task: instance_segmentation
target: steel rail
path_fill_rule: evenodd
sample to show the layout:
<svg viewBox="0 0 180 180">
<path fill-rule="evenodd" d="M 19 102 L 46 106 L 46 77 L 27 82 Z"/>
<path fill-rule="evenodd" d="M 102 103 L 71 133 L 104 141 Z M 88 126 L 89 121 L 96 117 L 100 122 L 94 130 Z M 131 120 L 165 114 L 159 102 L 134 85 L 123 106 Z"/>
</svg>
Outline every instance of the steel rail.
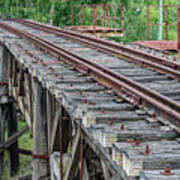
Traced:
<svg viewBox="0 0 180 180">
<path fill-rule="evenodd" d="M 16 22 L 21 23 L 27 26 L 38 29 L 38 30 L 42 30 L 47 32 L 56 34 L 58 36 L 62 36 L 66 38 L 75 40 L 88 45 L 94 48 L 109 54 L 117 55 L 121 56 L 127 60 L 134 63 L 151 68 L 162 73 L 164 73 L 170 76 L 179 80 L 180 80 L 180 63 L 167 60 L 167 59 L 157 56 L 149 54 L 145 52 L 128 47 L 125 45 L 123 45 L 115 43 L 109 41 L 80 34 L 65 30 L 60 29 L 55 27 L 53 27 L 35 22 L 32 21 L 19 18 L 14 19 Z"/>
<path fill-rule="evenodd" d="M 35 44 L 42 49 L 48 52 L 53 55 L 59 60 L 62 58 L 67 62 L 72 65 L 73 65 L 75 69 L 87 75 L 89 75 L 106 86 L 111 88 L 113 89 L 119 94 L 122 89 L 125 89 L 141 98 L 144 101 L 149 103 L 154 106 L 160 110 L 165 114 L 166 114 L 174 120 L 172 123 L 180 125 L 180 104 L 169 98 L 134 81 L 130 79 L 123 75 L 114 72 L 109 69 L 97 64 L 93 62 L 78 56 L 59 47 L 52 43 L 42 39 L 37 36 L 11 26 L 6 23 L 0 22 L 0 27 L 5 29 L 12 33 L 25 38 L 29 40 Z M 180 132 L 180 128 L 178 131 Z"/>
</svg>

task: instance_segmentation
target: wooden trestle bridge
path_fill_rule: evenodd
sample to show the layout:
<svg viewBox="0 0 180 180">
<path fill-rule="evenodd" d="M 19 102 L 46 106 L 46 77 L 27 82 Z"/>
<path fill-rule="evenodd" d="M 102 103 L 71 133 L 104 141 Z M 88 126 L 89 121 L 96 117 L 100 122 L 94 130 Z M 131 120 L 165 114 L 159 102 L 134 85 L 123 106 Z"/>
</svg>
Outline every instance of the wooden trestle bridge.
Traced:
<svg viewBox="0 0 180 180">
<path fill-rule="evenodd" d="M 19 152 L 24 153 L 29 153 L 18 148 L 18 137 L 29 130 L 33 139 L 33 150 L 32 154 L 33 160 L 33 168 L 32 179 L 36 180 L 45 179 L 59 179 L 70 180 L 75 179 L 86 180 L 99 179 L 112 180 L 127 179 L 159 180 L 180 179 L 180 143 L 179 139 L 180 127 L 180 63 L 175 58 L 150 50 L 146 52 L 133 47 L 65 30 L 23 19 L 0 20 L 0 143 L 0 177 L 3 169 L 3 151 L 8 149 L 10 153 L 11 176 L 17 173 L 19 161 L 18 156 Z M 17 123 L 16 112 L 18 108 L 27 122 L 28 126 L 17 132 Z M 4 131 L 6 123 L 8 127 L 8 140 L 4 142 Z"/>
</svg>

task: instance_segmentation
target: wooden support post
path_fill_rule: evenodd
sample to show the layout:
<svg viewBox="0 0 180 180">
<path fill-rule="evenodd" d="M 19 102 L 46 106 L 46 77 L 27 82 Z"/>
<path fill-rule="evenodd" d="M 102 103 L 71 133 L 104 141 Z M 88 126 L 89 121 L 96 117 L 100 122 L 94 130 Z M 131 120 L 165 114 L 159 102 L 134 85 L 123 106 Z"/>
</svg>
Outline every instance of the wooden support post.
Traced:
<svg viewBox="0 0 180 180">
<path fill-rule="evenodd" d="M 0 98 L 4 96 L 7 96 L 8 92 L 8 87 L 6 83 L 8 83 L 7 65 L 7 52 L 6 48 L 2 45 L 0 45 Z M 1 101 L 0 103 L 0 144 L 4 143 L 4 133 L 6 117 L 6 104 L 1 104 Z M 3 153 L 4 152 L 0 153 L 0 179 L 2 178 L 3 166 Z"/>
<path fill-rule="evenodd" d="M 40 83 L 35 76 L 32 80 L 32 86 L 34 98 L 33 115 L 33 138 L 34 142 L 33 149 L 33 159 L 34 157 L 33 166 L 33 180 L 37 180 L 44 179 L 44 180 L 49 179 L 49 167 L 48 148 L 48 144 L 47 127 L 46 108 L 46 90 L 42 87 Z"/>
<path fill-rule="evenodd" d="M 61 116 L 61 108 L 58 108 L 57 110 L 57 106 L 54 106 L 55 110 L 56 109 L 54 117 L 50 119 L 49 123 L 50 125 L 50 121 L 52 125 L 50 126 L 52 126 L 51 130 L 49 129 L 49 131 L 51 131 L 49 134 L 50 134 L 50 142 L 49 140 L 50 144 L 49 144 L 50 146 L 50 153 L 52 153 L 55 149 L 56 151 L 59 150 L 59 144 L 60 142 L 56 140 L 59 139 L 57 135 L 59 134 L 59 120 Z M 49 128 L 49 124 L 48 127 Z"/>
<path fill-rule="evenodd" d="M 12 96 L 13 92 L 12 88 L 13 86 L 13 59 L 11 54 L 9 54 L 8 63 L 8 70 L 9 76 L 8 74 L 9 78 L 9 96 Z"/>
<path fill-rule="evenodd" d="M 110 175 L 107 167 L 105 163 L 103 163 L 105 162 L 101 160 L 102 169 L 103 169 L 104 178 L 105 180 L 109 180 L 110 179 Z"/>
<path fill-rule="evenodd" d="M 82 168 L 84 168 L 84 164 L 83 153 L 83 134 L 81 128 L 80 131 L 80 180 L 83 180 L 83 173 L 84 169 Z"/>
<path fill-rule="evenodd" d="M 61 116 L 60 115 L 59 122 L 60 120 L 59 125 L 59 130 L 60 134 L 59 132 L 60 136 L 59 139 L 60 137 L 60 180 L 63 180 L 63 117 Z"/>
<path fill-rule="evenodd" d="M 46 99 L 47 97 L 47 107 L 46 105 L 47 111 L 46 109 L 47 113 L 47 126 L 48 142 L 48 146 L 49 156 L 52 152 L 54 141 L 53 139 L 53 145 L 51 140 L 52 134 L 54 131 L 52 129 L 53 126 L 52 126 L 54 123 L 54 117 L 52 117 L 52 96 L 51 94 L 47 89 L 46 93 L 47 91 Z M 57 127 L 57 126 L 55 127 L 53 127 L 57 129 Z"/>
<path fill-rule="evenodd" d="M 71 160 L 68 165 L 66 171 L 64 179 L 67 180 L 73 180 L 75 175 L 75 173 L 78 167 L 80 159 L 80 132 L 78 128 L 78 133 L 77 131 L 76 136 L 73 144 L 72 151 L 72 156 Z"/>
<path fill-rule="evenodd" d="M 31 75 L 29 74 L 27 74 L 27 80 L 28 88 L 29 94 L 28 92 L 29 96 L 29 105 L 30 111 L 29 109 L 30 115 L 30 129 L 31 133 L 30 131 L 30 136 L 33 137 L 33 103 L 32 88 L 32 84 Z"/>
<path fill-rule="evenodd" d="M 70 145 L 72 139 L 71 138 L 72 135 L 71 130 L 71 125 L 70 127 L 71 122 L 72 122 L 70 117 L 66 110 L 63 108 L 62 109 L 62 116 L 63 120 L 62 123 L 63 131 L 62 129 L 63 137 L 63 142 L 62 140 L 63 144 L 63 153 L 67 153 L 69 145 Z"/>
<path fill-rule="evenodd" d="M 9 103 L 6 108 L 7 112 L 7 116 L 8 130 L 8 138 L 9 138 L 14 135 L 17 131 L 18 123 L 17 124 L 16 113 L 16 108 L 14 104 L 13 103 Z M 10 157 L 10 175 L 13 176 L 18 172 L 19 162 L 18 145 L 18 140 L 16 140 L 13 145 L 11 145 L 9 149 Z"/>
<path fill-rule="evenodd" d="M 89 175 L 88 168 L 86 160 L 84 160 L 84 164 L 83 162 L 84 166 L 83 171 L 83 180 L 90 180 Z"/>
</svg>

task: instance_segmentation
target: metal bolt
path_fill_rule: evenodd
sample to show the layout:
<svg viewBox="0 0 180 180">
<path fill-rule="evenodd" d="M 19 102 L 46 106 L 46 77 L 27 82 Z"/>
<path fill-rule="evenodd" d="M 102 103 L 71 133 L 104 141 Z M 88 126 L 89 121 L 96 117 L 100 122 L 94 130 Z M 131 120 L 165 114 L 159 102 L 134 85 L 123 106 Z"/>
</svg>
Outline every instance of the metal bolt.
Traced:
<svg viewBox="0 0 180 180">
<path fill-rule="evenodd" d="M 126 142 L 129 143 L 133 143 L 135 141 L 132 139 L 126 139 Z"/>
<path fill-rule="evenodd" d="M 84 104 L 87 104 L 88 102 L 87 98 L 86 100 L 85 98 L 83 101 Z"/>
<path fill-rule="evenodd" d="M 138 139 L 136 139 L 135 143 L 132 145 L 136 146 L 140 146 L 140 143 Z"/>
<path fill-rule="evenodd" d="M 94 102 L 89 103 L 94 106 L 97 104 Z"/>
<path fill-rule="evenodd" d="M 121 130 L 124 130 L 124 124 L 121 124 Z"/>
<path fill-rule="evenodd" d="M 152 115 L 152 118 L 155 118 L 156 116 L 156 114 L 154 112 Z"/>
<path fill-rule="evenodd" d="M 171 168 L 169 164 L 167 164 L 163 172 L 161 172 L 161 174 L 169 176 L 169 175 L 173 175 L 174 174 L 171 170 Z"/>
<path fill-rule="evenodd" d="M 146 145 L 145 151 L 141 153 L 144 155 L 150 155 L 151 151 L 150 153 L 149 145 Z"/>
<path fill-rule="evenodd" d="M 105 113 L 104 109 L 101 109 L 100 111 L 101 113 Z"/>
<path fill-rule="evenodd" d="M 81 89 L 79 93 L 81 96 L 83 93 L 83 91 Z"/>
<path fill-rule="evenodd" d="M 47 66 L 45 62 L 41 61 L 42 66 L 45 66 L 43 67 Z"/>
</svg>

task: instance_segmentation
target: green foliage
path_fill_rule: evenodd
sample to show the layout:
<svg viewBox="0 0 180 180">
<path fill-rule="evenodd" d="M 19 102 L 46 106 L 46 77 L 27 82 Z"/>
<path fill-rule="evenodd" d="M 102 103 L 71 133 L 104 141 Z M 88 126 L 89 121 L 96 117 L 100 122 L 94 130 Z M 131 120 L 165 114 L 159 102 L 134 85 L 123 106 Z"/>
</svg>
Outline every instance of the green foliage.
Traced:
<svg viewBox="0 0 180 180">
<path fill-rule="evenodd" d="M 46 23 L 51 23 L 57 26 L 62 26 L 71 25 L 71 11 L 72 5 L 76 6 L 78 4 L 80 5 L 85 3 L 88 4 L 92 4 L 105 3 L 105 0 L 85 0 L 87 1 L 81 0 L 76 1 L 74 0 L 9 0 L 3 1 L 5 0 L 0 0 L 0 14 L 5 16 L 16 17 L 20 17 L 32 19 Z M 119 4 L 123 2 L 125 6 L 125 30 L 124 37 L 119 40 L 120 41 L 129 42 L 139 40 L 147 40 L 146 34 L 147 24 L 147 12 L 146 5 L 158 5 L 158 0 L 106 0 L 106 3 L 110 3 L 112 4 L 119 3 Z M 150 24 L 158 24 L 158 8 L 150 7 Z M 176 24 L 177 20 L 177 9 L 173 7 L 168 9 L 169 17 L 169 24 Z M 84 25 L 92 25 L 92 8 L 84 8 L 85 13 L 87 17 L 84 17 Z M 74 9 L 75 18 L 74 16 L 74 25 L 80 25 L 80 19 L 81 13 L 78 7 Z M 150 32 L 150 39 L 157 39 L 158 27 L 152 27 L 151 25 Z M 176 30 L 176 26 L 170 27 L 169 32 L 169 39 L 176 39 L 177 35 Z M 164 4 L 176 5 L 180 4 L 179 0 L 164 0 Z M 119 8 L 117 16 L 120 16 L 120 8 Z M 165 37 L 165 31 L 163 31 L 163 37 Z M 100 10 L 98 10 L 98 14 L 101 14 Z M 111 10 L 111 14 L 113 14 L 113 10 Z M 120 20 L 118 23 L 120 27 Z"/>
<path fill-rule="evenodd" d="M 30 165 L 32 161 L 32 157 L 30 156 L 28 156 L 20 154 L 19 153 L 20 157 L 20 163 L 19 172 L 17 176 L 17 177 L 12 178 L 15 180 L 15 179 L 19 179 L 18 176 L 18 175 L 27 174 L 31 173 L 32 169 L 32 166 Z M 30 150 L 32 151 L 33 147 L 33 141 L 31 137 L 30 139 L 30 132 L 28 132 L 26 133 L 18 139 L 18 142 L 19 148 Z M 4 164 L 3 175 L 2 179 L 4 180 L 8 180 L 11 179 L 9 174 L 10 174 L 9 170 L 10 172 L 9 165 L 10 167 L 9 155 L 8 151 L 5 151 Z M 22 128 L 23 127 L 27 125 L 26 121 L 20 120 L 18 122 L 18 130 L 19 132 Z M 6 140 L 7 138 L 7 130 L 6 128 L 5 135 Z"/>
<path fill-rule="evenodd" d="M 154 1 L 150 0 L 130 0 L 124 5 L 126 5 L 125 10 L 125 26 L 124 37 L 120 40 L 128 43 L 133 41 L 142 40 L 147 40 L 147 10 L 146 5 L 158 5 L 158 0 Z M 177 8 L 173 7 L 169 7 L 168 10 L 168 16 L 169 24 L 175 24 L 175 26 L 170 28 L 169 33 L 169 39 L 173 40 L 177 38 L 177 25 L 176 27 L 177 19 Z M 151 6 L 150 9 L 150 24 L 158 24 L 158 15 L 159 17 L 158 7 L 155 7 Z M 155 40 L 157 39 L 158 31 L 158 27 L 156 26 L 150 26 L 150 38 L 151 40 Z M 180 4 L 177 0 L 164 0 L 164 4 L 172 5 L 176 5 Z M 163 36 L 165 39 L 165 28 L 163 25 Z M 162 19 L 165 19 L 164 15 Z"/>
</svg>

